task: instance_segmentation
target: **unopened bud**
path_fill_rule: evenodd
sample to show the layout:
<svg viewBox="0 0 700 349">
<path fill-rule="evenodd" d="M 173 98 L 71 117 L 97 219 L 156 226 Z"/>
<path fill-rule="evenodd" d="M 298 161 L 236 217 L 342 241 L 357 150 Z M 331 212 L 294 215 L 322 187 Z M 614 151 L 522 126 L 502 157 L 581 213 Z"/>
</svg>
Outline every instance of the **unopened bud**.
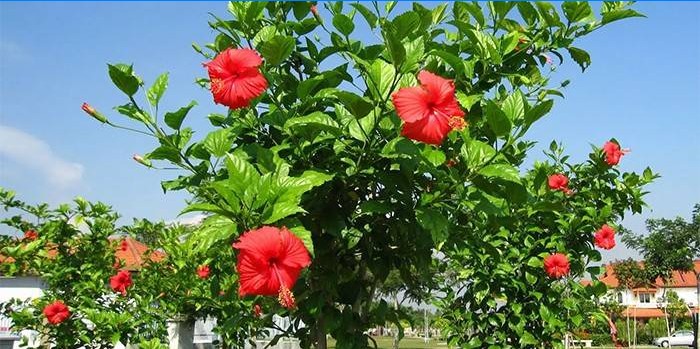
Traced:
<svg viewBox="0 0 700 349">
<path fill-rule="evenodd" d="M 81 109 L 89 115 L 96 119 L 97 120 L 103 123 L 107 123 L 107 118 L 87 103 L 83 103 Z"/>
<path fill-rule="evenodd" d="M 151 161 L 147 159 L 146 159 L 141 156 L 137 154 L 134 154 L 132 158 L 133 158 L 133 160 L 143 165 L 148 167 L 152 167 Z"/>
</svg>

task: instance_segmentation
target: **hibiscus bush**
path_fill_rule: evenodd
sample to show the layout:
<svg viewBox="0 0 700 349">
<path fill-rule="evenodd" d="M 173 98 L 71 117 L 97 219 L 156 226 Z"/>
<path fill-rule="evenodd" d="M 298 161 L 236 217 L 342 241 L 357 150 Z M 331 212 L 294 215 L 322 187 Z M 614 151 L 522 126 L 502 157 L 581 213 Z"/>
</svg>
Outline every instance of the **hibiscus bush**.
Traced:
<svg viewBox="0 0 700 349">
<path fill-rule="evenodd" d="M 123 239 L 114 237 L 119 231 L 115 224 L 119 216 L 103 203 L 91 203 L 78 197 L 72 205 L 64 204 L 54 209 L 45 204 L 31 205 L 18 200 L 13 192 L 0 188 L 0 206 L 11 214 L 9 218 L 1 219 L 0 223 L 14 229 L 25 232 L 23 237 L 7 243 L 1 249 L 0 276 L 38 276 L 43 284 L 43 295 L 36 299 L 14 299 L 0 306 L 2 314 L 12 319 L 14 330 L 34 330 L 43 344 L 63 348 L 112 348 L 116 342 L 129 343 L 138 343 L 141 339 L 154 337 L 159 339 L 165 337 L 165 317 L 152 306 L 153 297 L 146 293 L 132 294 L 134 282 L 138 282 L 138 275 L 126 269 L 125 260 L 116 257 L 116 251 L 123 248 Z"/>
<path fill-rule="evenodd" d="M 208 257 L 211 287 L 216 290 L 234 286 L 242 300 L 255 300 L 260 313 L 290 315 L 293 322 L 282 333 L 300 338 L 304 347 L 326 348 L 328 333 L 337 340 L 336 348 L 369 348 L 372 339 L 363 333 L 367 328 L 390 321 L 399 326 L 408 316 L 384 301 L 372 302 L 390 272 L 398 273 L 410 293 L 430 293 L 441 311 L 450 344 L 462 347 L 545 347 L 561 345 L 562 334 L 583 320 L 575 300 L 603 294 L 606 287 L 595 280 L 599 269 L 587 266 L 600 259 L 599 249 L 614 246 L 614 225 L 627 212 L 641 212 L 645 185 L 656 177 L 649 169 L 640 175 L 617 170 L 626 152 L 615 139 L 592 151 L 586 163 L 574 164 L 554 142 L 546 160 L 526 169 L 522 164 L 535 143 L 525 138 L 530 127 L 549 112 L 569 81 L 553 84 L 550 78 L 566 54 L 584 70 L 592 63 L 587 52 L 575 45 L 578 39 L 616 20 L 640 15 L 626 3 L 603 3 L 598 17 L 587 2 L 563 2 L 560 10 L 550 3 L 509 2 L 436 4 L 430 8 L 417 3 L 302 3 L 231 2 L 228 7 L 231 18 L 214 17 L 209 26 L 217 33 L 212 43 L 193 48 L 204 57 L 207 76 L 196 80 L 222 109 L 206 116 L 213 128 L 197 139 L 185 120 L 196 116 L 195 102 L 164 114 L 158 110 L 169 80 L 166 72 L 147 85 L 130 64 L 109 64 L 109 77 L 126 98 L 115 110 L 137 125 L 137 130 L 85 103 L 82 109 L 101 123 L 146 134 L 158 141 L 155 148 L 134 160 L 152 169 L 175 165 L 183 171 L 161 184 L 165 191 L 184 190 L 191 195 L 184 212 L 204 212 L 208 216 L 191 236 L 191 248 Z M 255 310 L 220 313 L 220 332 L 238 331 L 234 325 L 257 315 Z M 588 274 L 594 279 L 592 286 L 578 285 L 575 278 Z"/>
</svg>

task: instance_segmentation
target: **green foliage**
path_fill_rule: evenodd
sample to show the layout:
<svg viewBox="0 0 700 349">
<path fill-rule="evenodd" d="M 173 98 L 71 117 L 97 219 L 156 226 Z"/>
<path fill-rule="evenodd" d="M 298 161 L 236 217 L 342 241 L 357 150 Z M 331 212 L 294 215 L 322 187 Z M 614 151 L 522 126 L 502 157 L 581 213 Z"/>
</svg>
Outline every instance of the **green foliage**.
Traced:
<svg viewBox="0 0 700 349">
<path fill-rule="evenodd" d="M 587 3 L 561 3 L 562 11 L 549 3 L 458 3 L 427 8 L 417 3 L 405 12 L 392 14 L 396 3 L 345 6 L 342 2 L 323 4 L 333 20 L 312 16 L 308 4 L 233 2 L 228 5 L 232 19 L 213 18 L 209 25 L 218 33 L 213 43 L 194 48 L 208 59 L 230 47 L 256 48 L 265 60 L 261 69 L 269 84 L 268 90 L 248 107 L 208 116 L 214 129 L 197 141 L 181 127 L 184 117 L 165 117 L 173 133 L 163 130 L 133 97 L 132 71 L 112 77 L 116 86 L 130 96 L 128 104 L 119 109 L 159 141 L 148 157 L 183 169 L 187 172 L 162 184 L 164 190 L 186 190 L 192 197 L 185 211 L 204 211 L 209 217 L 188 236 L 186 257 L 214 264 L 212 283 L 221 278 L 229 288 L 238 287 L 230 264 L 234 257 L 229 245 L 242 233 L 265 224 L 291 227 L 314 255 L 313 263 L 294 288 L 299 307 L 290 312 L 296 322 L 285 331 L 302 339 L 302 346 L 326 348 L 326 333 L 337 339 L 337 348 L 364 348 L 370 345 L 364 329 L 391 321 L 401 329 L 402 311 L 376 298 L 390 274 L 401 279 L 404 291 L 415 294 L 439 294 L 434 303 L 442 310 L 440 321 L 451 345 L 466 348 L 497 347 L 536 347 L 543 343 L 558 343 L 566 330 L 580 325 L 588 308 L 576 300 L 596 298 L 607 290 L 592 274 L 593 285 L 586 288 L 574 280 L 586 274 L 587 263 L 600 261 L 600 254 L 592 245 L 592 233 L 603 224 L 621 220 L 626 212 L 641 213 L 645 186 L 656 177 L 649 169 L 642 176 L 605 165 L 600 149 L 595 149 L 586 162 L 574 165 L 555 142 L 546 161 L 524 169 L 524 160 L 535 143 L 524 138 L 531 126 L 550 111 L 566 83 L 552 85 L 545 56 L 567 51 L 583 70 L 592 63 L 589 54 L 574 45 L 578 39 L 614 20 L 637 15 L 626 3 L 604 4 L 598 19 Z M 453 80 L 459 102 L 468 112 L 468 128 L 454 132 L 439 146 L 416 143 L 401 136 L 401 122 L 391 102 L 391 95 L 401 88 L 417 85 L 416 74 L 423 69 Z M 559 250 L 571 258 L 571 277 L 553 282 L 543 271 L 541 258 Z M 215 313 L 224 322 L 219 331 L 236 339 L 250 316 L 236 306 Z M 547 176 L 555 172 L 569 175 L 572 196 L 546 189 Z M 379 43 L 370 44 L 358 38 L 358 26 L 366 22 Z M 269 302 L 270 313 L 291 314 Z M 207 79 L 199 79 L 200 86 L 208 87 Z"/>
<path fill-rule="evenodd" d="M 39 233 L 36 240 L 20 240 L 6 239 L 0 250 L 0 255 L 14 259 L 0 264 L 0 274 L 7 276 L 24 275 L 37 275 L 46 286 L 41 298 L 25 300 L 14 299 L 0 306 L 3 315 L 10 317 L 16 330 L 32 329 L 42 333 L 50 344 L 60 348 L 111 347 L 118 341 L 123 343 L 136 342 L 144 338 L 165 336 L 164 315 L 157 313 L 151 302 L 152 298 L 146 294 L 130 294 L 128 298 L 119 296 L 109 288 L 109 278 L 116 273 L 113 265 L 120 239 L 110 239 L 120 231 L 114 225 L 119 216 L 103 203 L 91 203 L 81 198 L 76 198 L 72 205 L 65 204 L 51 210 L 46 204 L 32 206 L 16 199 L 13 192 L 0 188 L 0 205 L 13 215 L 0 221 L 4 225 L 22 231 L 33 230 Z M 70 309 L 71 317 L 58 325 L 47 324 L 42 313 L 44 306 L 61 299 Z M 135 276 L 135 283 L 139 284 L 139 277 Z"/>
</svg>

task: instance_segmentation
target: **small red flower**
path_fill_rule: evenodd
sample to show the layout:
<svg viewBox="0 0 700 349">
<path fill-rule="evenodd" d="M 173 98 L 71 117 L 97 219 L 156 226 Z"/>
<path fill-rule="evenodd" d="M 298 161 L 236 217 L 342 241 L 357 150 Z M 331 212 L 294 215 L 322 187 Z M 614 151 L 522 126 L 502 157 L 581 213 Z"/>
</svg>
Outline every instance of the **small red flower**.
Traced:
<svg viewBox="0 0 700 349">
<path fill-rule="evenodd" d="M 615 230 L 611 227 L 605 224 L 594 234 L 594 241 L 595 245 L 603 249 L 609 250 L 615 247 L 616 244 L 615 239 Z"/>
<path fill-rule="evenodd" d="M 259 304 L 255 304 L 253 307 L 253 312 L 255 317 L 257 318 L 261 317 L 262 313 L 262 309 L 260 305 Z"/>
<path fill-rule="evenodd" d="M 129 245 L 126 239 L 123 239 L 120 244 L 120 250 L 126 252 L 128 250 L 129 246 Z"/>
<path fill-rule="evenodd" d="M 199 278 L 202 279 L 206 279 L 209 277 L 210 273 L 210 267 L 207 265 L 201 265 L 197 268 L 196 272 Z"/>
<path fill-rule="evenodd" d="M 55 325 L 61 323 L 70 317 L 70 310 L 61 300 L 57 300 L 52 303 L 44 307 L 43 313 L 49 323 Z"/>
<path fill-rule="evenodd" d="M 548 256 L 544 259 L 544 267 L 545 271 L 550 277 L 555 278 L 560 278 L 568 274 L 570 270 L 570 266 L 569 261 L 567 256 L 561 253 L 555 253 Z"/>
<path fill-rule="evenodd" d="M 617 142 L 609 141 L 604 144 L 603 149 L 602 149 L 605 155 L 605 160 L 608 165 L 612 166 L 618 164 L 620 160 L 625 154 L 629 152 L 629 150 L 622 150 Z"/>
<path fill-rule="evenodd" d="M 313 15 L 313 16 L 318 17 L 319 15 L 318 10 L 316 5 L 311 5 L 310 10 Z"/>
<path fill-rule="evenodd" d="M 561 174 L 553 174 L 548 177 L 548 185 L 550 189 L 555 190 L 559 190 L 566 191 L 568 188 L 568 184 L 569 180 L 568 179 L 565 175 Z"/>
<path fill-rule="evenodd" d="M 131 287 L 133 284 L 133 282 L 129 271 L 125 270 L 121 270 L 115 275 L 110 278 L 110 285 L 113 290 L 120 293 L 125 296 L 127 292 L 126 293 L 127 288 Z"/>
<path fill-rule="evenodd" d="M 295 307 L 295 301 L 291 289 L 297 281 L 302 269 L 310 265 L 311 261 L 309 254 L 302 241 L 285 227 L 281 228 L 266 226 L 244 233 L 232 247 L 240 251 L 238 255 L 237 266 L 240 284 L 239 291 L 239 296 L 254 295 L 278 295 L 278 299 L 281 305 L 290 309 Z"/>
<path fill-rule="evenodd" d="M 32 241 L 37 239 L 38 238 L 38 234 L 36 231 L 32 230 L 26 230 L 24 234 L 24 239 L 27 240 Z"/>
<path fill-rule="evenodd" d="M 446 161 L 445 165 L 449 168 L 451 168 L 457 165 L 457 161 L 453 159 L 450 159 Z"/>
<path fill-rule="evenodd" d="M 262 60 L 257 52 L 251 49 L 227 49 L 215 57 L 212 61 L 204 64 L 207 69 L 211 82 L 211 89 L 215 102 L 219 104 L 225 105 L 233 109 L 248 107 L 251 101 L 263 94 L 268 85 L 267 81 L 258 68 L 262 64 Z"/>
<path fill-rule="evenodd" d="M 391 96 L 398 115 L 404 122 L 401 134 L 410 139 L 430 144 L 439 145 L 452 129 L 463 129 L 466 125 L 464 119 L 465 113 L 460 108 L 455 96 L 455 89 L 453 81 L 436 75 L 427 71 L 421 71 L 418 75 L 420 86 L 402 88 Z"/>
</svg>

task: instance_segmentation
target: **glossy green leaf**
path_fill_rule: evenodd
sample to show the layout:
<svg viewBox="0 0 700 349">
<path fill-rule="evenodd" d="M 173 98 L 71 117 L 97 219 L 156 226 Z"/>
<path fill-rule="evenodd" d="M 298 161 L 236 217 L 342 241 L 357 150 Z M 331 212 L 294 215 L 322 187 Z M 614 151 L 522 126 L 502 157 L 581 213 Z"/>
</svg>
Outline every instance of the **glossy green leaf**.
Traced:
<svg viewBox="0 0 700 349">
<path fill-rule="evenodd" d="M 289 36 L 276 35 L 271 39 L 262 43 L 260 49 L 261 54 L 265 59 L 266 63 L 272 65 L 279 65 L 291 55 L 295 48 L 295 39 Z"/>
<path fill-rule="evenodd" d="M 163 73 L 157 77 L 155 81 L 152 86 L 148 89 L 147 93 L 147 97 L 149 102 L 153 107 L 157 106 L 159 102 L 166 90 L 168 85 L 168 73 Z"/>
<path fill-rule="evenodd" d="M 127 95 L 132 96 L 137 92 L 140 85 L 140 81 L 138 77 L 136 77 L 133 71 L 133 66 L 124 64 L 108 64 L 108 72 L 111 79 L 115 86 Z"/>
<path fill-rule="evenodd" d="M 167 125 L 173 129 L 178 130 L 181 126 L 184 119 L 192 108 L 197 105 L 197 101 L 191 101 L 189 105 L 181 108 L 174 112 L 169 112 L 164 115 L 164 121 Z"/>
<path fill-rule="evenodd" d="M 233 145 L 233 139 L 230 138 L 231 134 L 229 129 L 219 129 L 208 134 L 203 141 L 203 144 L 206 150 L 211 154 L 216 157 L 221 157 L 225 155 L 230 150 Z"/>
</svg>

